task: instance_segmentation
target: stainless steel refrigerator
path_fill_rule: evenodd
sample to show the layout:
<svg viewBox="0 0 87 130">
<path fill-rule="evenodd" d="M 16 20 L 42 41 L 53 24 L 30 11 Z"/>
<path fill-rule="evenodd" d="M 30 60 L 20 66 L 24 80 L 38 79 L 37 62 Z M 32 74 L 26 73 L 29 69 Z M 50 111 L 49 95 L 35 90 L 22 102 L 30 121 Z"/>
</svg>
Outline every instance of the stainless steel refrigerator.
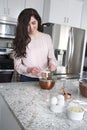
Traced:
<svg viewBox="0 0 87 130">
<path fill-rule="evenodd" d="M 76 28 L 68 26 L 61 25 L 50 23 L 44 23 L 43 26 L 43 32 L 50 34 L 52 38 L 53 43 L 54 51 L 57 61 L 57 70 L 56 74 L 60 76 L 77 77 L 79 78 L 81 73 L 82 63 L 83 54 L 85 43 L 84 41 L 85 37 L 85 30 L 78 28 Z"/>
</svg>

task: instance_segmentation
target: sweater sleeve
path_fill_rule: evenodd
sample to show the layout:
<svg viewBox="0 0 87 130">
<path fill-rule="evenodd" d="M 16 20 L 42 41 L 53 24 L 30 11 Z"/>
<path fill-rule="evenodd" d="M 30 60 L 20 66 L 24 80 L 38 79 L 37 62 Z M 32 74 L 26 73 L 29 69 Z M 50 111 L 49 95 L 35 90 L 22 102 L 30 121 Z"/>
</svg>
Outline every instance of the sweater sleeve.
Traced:
<svg viewBox="0 0 87 130">
<path fill-rule="evenodd" d="M 14 69 L 20 74 L 27 73 L 27 67 L 22 63 L 22 59 L 20 58 L 14 58 Z"/>
</svg>

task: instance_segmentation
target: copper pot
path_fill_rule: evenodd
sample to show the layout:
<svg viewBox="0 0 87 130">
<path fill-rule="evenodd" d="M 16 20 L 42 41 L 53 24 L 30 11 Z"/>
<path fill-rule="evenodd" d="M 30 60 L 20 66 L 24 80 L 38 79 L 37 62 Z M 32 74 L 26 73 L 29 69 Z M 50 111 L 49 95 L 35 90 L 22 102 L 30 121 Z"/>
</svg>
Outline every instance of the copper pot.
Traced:
<svg viewBox="0 0 87 130">
<path fill-rule="evenodd" d="M 53 87 L 55 84 L 55 80 L 51 79 L 50 80 L 48 79 L 41 79 L 43 78 L 39 79 L 39 84 L 41 87 L 41 88 L 45 89 L 49 89 L 53 88 Z"/>
<path fill-rule="evenodd" d="M 79 82 L 79 88 L 82 95 L 87 98 L 87 79 L 81 79 Z"/>
</svg>

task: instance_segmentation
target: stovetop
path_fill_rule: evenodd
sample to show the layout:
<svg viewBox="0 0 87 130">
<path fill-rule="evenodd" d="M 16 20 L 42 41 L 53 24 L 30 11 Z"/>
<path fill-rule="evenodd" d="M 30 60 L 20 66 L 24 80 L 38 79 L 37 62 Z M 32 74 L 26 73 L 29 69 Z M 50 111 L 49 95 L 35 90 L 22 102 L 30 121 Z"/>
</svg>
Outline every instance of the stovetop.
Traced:
<svg viewBox="0 0 87 130">
<path fill-rule="evenodd" d="M 62 74 L 58 73 L 54 73 L 53 76 L 57 79 L 79 79 L 80 78 L 80 74 L 66 74 L 68 73 Z"/>
</svg>

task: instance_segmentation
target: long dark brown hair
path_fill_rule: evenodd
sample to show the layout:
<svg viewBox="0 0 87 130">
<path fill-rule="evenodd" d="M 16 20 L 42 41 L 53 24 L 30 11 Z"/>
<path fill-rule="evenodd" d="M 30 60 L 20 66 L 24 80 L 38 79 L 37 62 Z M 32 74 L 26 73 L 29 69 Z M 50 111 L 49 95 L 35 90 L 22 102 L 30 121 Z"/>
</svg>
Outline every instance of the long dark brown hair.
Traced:
<svg viewBox="0 0 87 130">
<path fill-rule="evenodd" d="M 32 15 L 38 22 L 38 31 L 42 31 L 41 20 L 41 18 L 36 10 L 31 8 L 27 8 L 25 9 L 19 14 L 18 18 L 18 22 L 16 30 L 16 34 L 13 44 L 14 42 L 14 47 L 15 57 L 19 57 L 18 58 L 22 57 L 26 57 L 26 47 L 29 43 L 31 40 L 31 39 L 28 34 L 28 25 Z"/>
</svg>

